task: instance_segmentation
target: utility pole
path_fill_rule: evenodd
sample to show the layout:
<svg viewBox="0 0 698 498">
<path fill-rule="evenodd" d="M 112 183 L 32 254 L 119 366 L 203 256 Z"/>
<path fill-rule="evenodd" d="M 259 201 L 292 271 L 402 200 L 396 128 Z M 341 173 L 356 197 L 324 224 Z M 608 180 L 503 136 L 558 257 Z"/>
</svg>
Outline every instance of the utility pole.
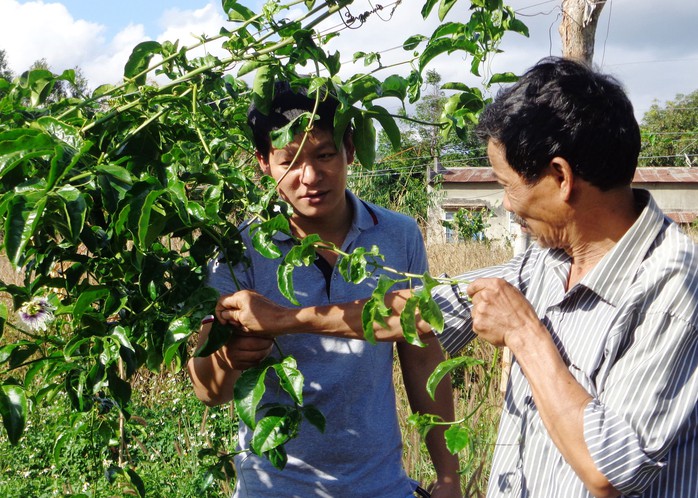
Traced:
<svg viewBox="0 0 698 498">
<path fill-rule="evenodd" d="M 596 29 L 601 12 L 607 0 L 562 0 L 563 17 L 558 29 L 561 37 L 563 57 L 578 59 L 590 64 L 593 60 Z"/>
</svg>

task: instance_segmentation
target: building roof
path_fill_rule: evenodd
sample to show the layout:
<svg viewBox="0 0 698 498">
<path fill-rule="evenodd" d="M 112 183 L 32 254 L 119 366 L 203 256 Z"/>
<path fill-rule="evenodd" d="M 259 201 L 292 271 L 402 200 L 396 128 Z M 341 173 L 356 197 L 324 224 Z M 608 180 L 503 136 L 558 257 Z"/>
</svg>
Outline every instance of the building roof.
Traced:
<svg viewBox="0 0 698 498">
<path fill-rule="evenodd" d="M 698 183 L 698 168 L 680 167 L 642 167 L 637 169 L 633 181 L 635 183 Z M 446 170 L 442 173 L 442 182 L 447 183 L 481 183 L 496 182 L 496 177 L 490 167 L 466 167 L 462 168 L 454 168 Z"/>
</svg>

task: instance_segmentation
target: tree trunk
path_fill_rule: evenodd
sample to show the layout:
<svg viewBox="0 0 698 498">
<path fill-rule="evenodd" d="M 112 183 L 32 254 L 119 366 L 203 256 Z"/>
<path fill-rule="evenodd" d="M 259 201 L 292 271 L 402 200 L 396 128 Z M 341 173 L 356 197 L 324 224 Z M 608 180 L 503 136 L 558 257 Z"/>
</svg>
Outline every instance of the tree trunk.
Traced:
<svg viewBox="0 0 698 498">
<path fill-rule="evenodd" d="M 591 64 L 594 53 L 595 34 L 600 14 L 607 0 L 562 0 L 563 18 L 559 27 L 562 44 L 562 52 L 564 57 L 578 59 Z"/>
</svg>

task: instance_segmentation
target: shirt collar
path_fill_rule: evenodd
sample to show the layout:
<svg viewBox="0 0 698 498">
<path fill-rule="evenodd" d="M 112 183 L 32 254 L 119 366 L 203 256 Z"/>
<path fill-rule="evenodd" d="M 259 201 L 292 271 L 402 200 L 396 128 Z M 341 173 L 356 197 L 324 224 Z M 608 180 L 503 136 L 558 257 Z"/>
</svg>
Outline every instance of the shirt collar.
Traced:
<svg viewBox="0 0 698 498">
<path fill-rule="evenodd" d="M 635 279 L 637 272 L 646 255 L 665 223 L 665 216 L 647 190 L 633 189 L 637 205 L 644 206 L 637 220 L 606 255 L 602 259 L 579 283 L 583 285 L 596 293 L 604 300 L 615 306 L 620 302 L 631 284 Z"/>
<path fill-rule="evenodd" d="M 352 224 L 347 234 L 345 244 L 352 240 L 362 231 L 370 228 L 378 224 L 378 219 L 374 211 L 370 205 L 361 200 L 348 190 L 346 190 L 347 201 L 350 205 L 352 209 Z M 272 237 L 278 241 L 286 241 L 292 238 L 291 236 L 282 232 L 276 232 Z"/>
</svg>

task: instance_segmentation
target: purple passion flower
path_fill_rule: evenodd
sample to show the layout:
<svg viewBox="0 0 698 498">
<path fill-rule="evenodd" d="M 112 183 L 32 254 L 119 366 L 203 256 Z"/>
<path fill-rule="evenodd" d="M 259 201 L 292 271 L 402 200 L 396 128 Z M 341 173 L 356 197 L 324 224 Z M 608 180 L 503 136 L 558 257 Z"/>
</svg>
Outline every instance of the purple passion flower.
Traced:
<svg viewBox="0 0 698 498">
<path fill-rule="evenodd" d="M 53 312 L 56 308 L 50 304 L 46 298 L 40 297 L 34 297 L 20 308 L 18 312 L 20 318 L 31 330 L 46 330 L 48 324 L 54 320 L 54 316 Z"/>
</svg>

